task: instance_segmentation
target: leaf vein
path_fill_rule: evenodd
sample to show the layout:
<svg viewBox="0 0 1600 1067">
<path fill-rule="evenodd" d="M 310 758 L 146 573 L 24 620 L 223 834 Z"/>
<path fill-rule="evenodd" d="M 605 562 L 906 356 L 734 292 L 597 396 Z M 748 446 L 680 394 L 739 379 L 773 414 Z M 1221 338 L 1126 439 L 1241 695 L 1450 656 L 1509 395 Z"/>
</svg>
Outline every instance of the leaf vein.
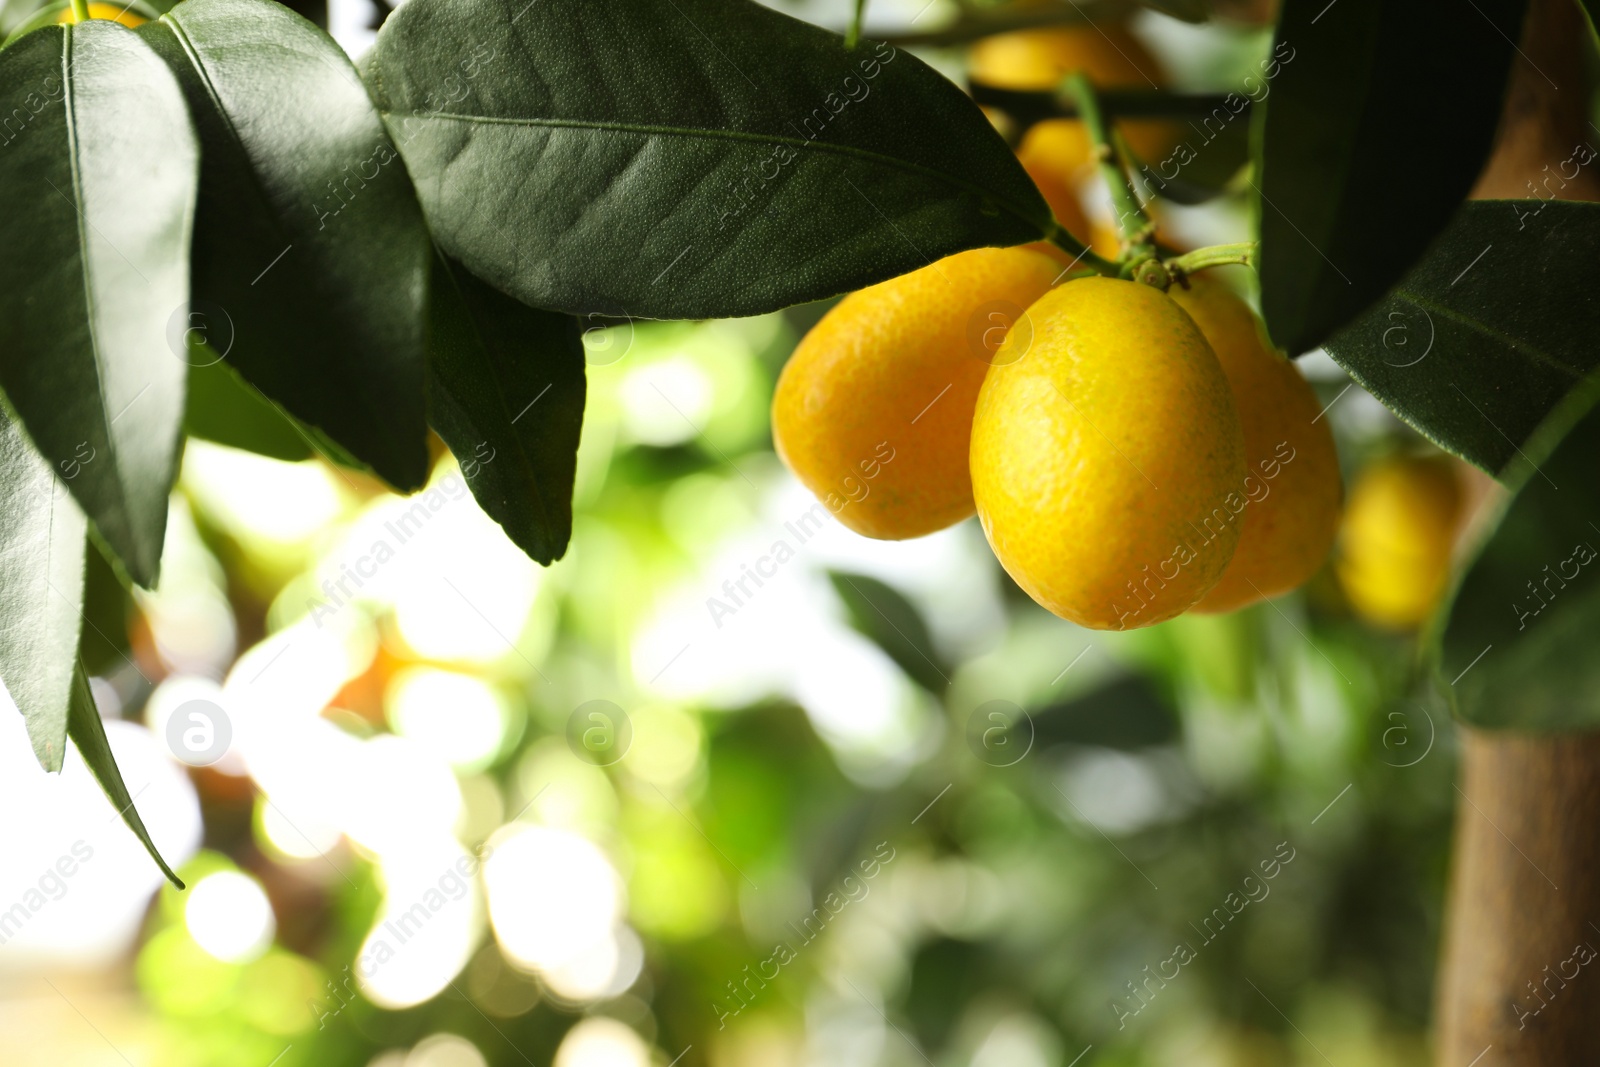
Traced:
<svg viewBox="0 0 1600 1067">
<path fill-rule="evenodd" d="M 591 120 L 573 120 L 550 118 L 515 118 L 434 111 L 424 112 L 391 110 L 384 113 L 410 118 L 486 124 L 634 133 L 650 136 L 702 137 L 712 140 L 741 141 L 765 145 L 778 144 L 859 159 L 883 167 L 936 180 L 994 202 L 1014 216 L 1039 230 L 1042 237 L 1048 231 L 1040 220 L 1010 201 L 947 172 L 893 156 L 853 146 L 790 136 L 698 127 L 679 127 Z"/>
</svg>

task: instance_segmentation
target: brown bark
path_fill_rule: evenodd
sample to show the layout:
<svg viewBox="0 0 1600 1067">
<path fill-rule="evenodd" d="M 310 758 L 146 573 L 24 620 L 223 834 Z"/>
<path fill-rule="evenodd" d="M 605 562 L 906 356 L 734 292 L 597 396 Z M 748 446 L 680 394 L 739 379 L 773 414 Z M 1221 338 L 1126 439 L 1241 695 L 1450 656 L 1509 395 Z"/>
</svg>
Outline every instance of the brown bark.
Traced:
<svg viewBox="0 0 1600 1067">
<path fill-rule="evenodd" d="M 1600 150 L 1600 136 L 1588 126 L 1589 88 L 1585 56 L 1591 31 L 1575 0 L 1533 0 L 1529 7 L 1519 52 L 1514 58 L 1508 92 L 1492 155 L 1471 194 L 1473 199 L 1538 197 L 1544 199 L 1600 200 L 1600 159 L 1582 168 L 1574 179 L 1563 180 L 1561 166 L 1581 143 Z"/>
<path fill-rule="evenodd" d="M 1442 954 L 1438 1002 L 1438 1067 L 1571 1067 L 1600 1060 L 1600 733 L 1547 738 L 1463 729 L 1461 799 L 1458 807 L 1453 878 Z"/>
<path fill-rule="evenodd" d="M 1437 988 L 1437 1067 L 1571 1067 L 1600 1060 L 1600 733 L 1542 737 L 1464 728 L 1454 856 Z M 1588 83 L 1585 65 L 1590 30 L 1574 0 L 1534 0 L 1529 9 L 1493 154 L 1473 192 L 1473 197 L 1600 200 L 1600 159 L 1591 160 L 1575 177 L 1563 178 L 1562 166 L 1580 145 L 1600 148 L 1600 134 L 1588 126 Z"/>
</svg>

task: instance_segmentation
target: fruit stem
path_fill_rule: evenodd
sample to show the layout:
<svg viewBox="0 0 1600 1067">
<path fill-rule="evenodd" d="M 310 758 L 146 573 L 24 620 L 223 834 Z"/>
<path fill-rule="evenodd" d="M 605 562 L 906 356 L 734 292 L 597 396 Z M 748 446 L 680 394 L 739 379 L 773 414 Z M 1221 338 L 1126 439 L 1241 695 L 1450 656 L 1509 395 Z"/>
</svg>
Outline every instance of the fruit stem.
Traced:
<svg viewBox="0 0 1600 1067">
<path fill-rule="evenodd" d="M 73 21 L 77 23 L 87 22 L 91 17 L 88 5 L 88 0 L 71 0 L 71 8 L 73 12 Z"/>
<path fill-rule="evenodd" d="M 1096 254 L 1053 219 L 1045 238 L 1072 255 L 1073 260 L 1068 269 L 1080 264 L 1100 274 L 1111 277 L 1117 277 L 1120 269 L 1118 264 Z"/>
<path fill-rule="evenodd" d="M 1118 228 L 1125 245 L 1124 256 L 1131 249 L 1149 241 L 1153 234 L 1153 227 L 1119 160 L 1113 141 L 1111 128 L 1104 118 L 1097 93 L 1088 78 L 1080 71 L 1068 76 L 1062 84 L 1061 91 L 1073 100 L 1093 144 L 1102 176 L 1110 190 L 1118 215 Z"/>
<path fill-rule="evenodd" d="M 1204 247 L 1167 260 L 1165 265 L 1175 276 L 1179 277 L 1212 267 L 1237 264 L 1244 264 L 1252 267 L 1256 266 L 1257 242 L 1241 242 Z"/>
<path fill-rule="evenodd" d="M 855 0 L 853 14 L 847 33 L 845 42 L 847 48 L 854 49 L 860 42 L 868 0 Z"/>
</svg>

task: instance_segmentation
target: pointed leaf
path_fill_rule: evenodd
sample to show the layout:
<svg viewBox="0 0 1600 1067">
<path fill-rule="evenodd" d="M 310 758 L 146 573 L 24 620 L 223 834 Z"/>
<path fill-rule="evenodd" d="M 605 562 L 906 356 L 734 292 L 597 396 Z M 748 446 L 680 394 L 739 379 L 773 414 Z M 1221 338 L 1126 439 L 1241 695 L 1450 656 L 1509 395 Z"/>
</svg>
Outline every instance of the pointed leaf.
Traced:
<svg viewBox="0 0 1600 1067">
<path fill-rule="evenodd" d="M 112 754 L 106 733 L 90 689 L 87 675 L 79 662 L 73 673 L 68 729 L 69 735 L 113 806 L 143 845 L 166 877 L 180 890 L 185 886 L 160 855 L 136 809 Z"/>
<path fill-rule="evenodd" d="M 873 641 L 913 680 L 931 692 L 942 693 L 949 685 L 949 668 L 934 645 L 931 633 L 919 609 L 897 589 L 871 576 L 830 570 L 827 575 L 845 607 L 852 627 Z"/>
<path fill-rule="evenodd" d="M 1513 493 L 1487 535 L 1464 563 L 1450 604 L 1443 611 L 1437 651 L 1440 684 L 1459 717 L 1478 726 L 1536 731 L 1591 730 L 1600 727 L 1600 658 L 1594 654 L 1595 633 L 1600 632 L 1600 469 L 1594 458 L 1600 454 L 1600 379 L 1591 378 L 1565 401 L 1528 442 L 1505 479 Z"/>
<path fill-rule="evenodd" d="M 546 566 L 563 555 L 571 535 L 571 501 L 586 388 L 584 350 L 576 322 L 571 316 L 529 308 L 493 289 L 459 266 L 436 257 L 431 320 L 431 421 L 455 454 L 478 503 L 531 558 Z"/>
<path fill-rule="evenodd" d="M 1328 352 L 1382 402 L 1439 445 L 1493 473 L 1500 472 L 1539 425 L 1600 360 L 1593 338 L 1600 335 L 1600 300 L 1590 276 L 1593 249 L 1600 240 L 1600 204 L 1509 200 L 1470 202 L 1425 259 L 1382 300 L 1328 343 Z"/>
<path fill-rule="evenodd" d="M 59 771 L 65 749 L 69 693 L 81 628 L 81 607 L 84 593 L 85 519 L 65 488 L 11 418 L 0 413 L 0 681 L 24 717 L 36 757 L 46 771 Z"/>
<path fill-rule="evenodd" d="M 354 68 L 333 40 L 311 23 L 271 0 L 185 0 L 160 20 L 138 30 L 175 71 L 189 102 L 204 151 L 193 255 L 195 308 L 208 343 L 268 397 L 326 434 L 388 481 L 404 490 L 421 486 L 427 473 L 423 340 L 425 291 L 430 245 L 411 183 Z"/>
<path fill-rule="evenodd" d="M 188 302 L 188 251 L 199 158 L 181 93 L 171 73 L 136 33 L 112 22 L 95 19 L 81 25 L 40 29 L 0 51 L 0 113 L 13 117 L 0 132 L 0 185 L 7 190 L 7 207 L 0 215 L 0 320 L 6 323 L 6 350 L 0 358 L 0 382 L 39 450 L 58 470 L 88 450 L 95 457 L 67 485 L 136 581 L 150 587 L 156 580 L 178 450 L 184 399 L 185 362 L 167 344 L 168 323 Z"/>
<path fill-rule="evenodd" d="M 188 401 L 185 416 L 185 430 L 190 435 L 273 458 L 293 462 L 311 458 L 315 454 L 308 440 L 285 413 L 246 382 L 227 363 L 218 360 L 191 365 L 188 381 Z"/>
<path fill-rule="evenodd" d="M 1491 148 L 1527 0 L 1477 0 L 1444 18 L 1431 6 L 1406 0 L 1340 0 L 1336 4 L 1286 3 L 1280 20 L 1274 57 L 1280 63 L 1268 97 L 1256 156 L 1262 313 L 1274 342 L 1296 356 L 1317 346 L 1379 299 L 1415 263 L 1447 224 L 1473 184 Z M 1426 192 L 1414 195 L 1410 182 L 1422 182 Z"/>
<path fill-rule="evenodd" d="M 414 181 L 435 238 L 445 252 L 495 287 L 535 307 L 665 318 L 750 315 L 860 287 L 965 248 L 1035 241 L 1051 227 L 1049 210 L 1023 170 L 970 98 L 919 60 L 882 43 L 847 49 L 842 38 L 746 0 L 413 0 L 387 19 L 365 70 Z"/>
</svg>

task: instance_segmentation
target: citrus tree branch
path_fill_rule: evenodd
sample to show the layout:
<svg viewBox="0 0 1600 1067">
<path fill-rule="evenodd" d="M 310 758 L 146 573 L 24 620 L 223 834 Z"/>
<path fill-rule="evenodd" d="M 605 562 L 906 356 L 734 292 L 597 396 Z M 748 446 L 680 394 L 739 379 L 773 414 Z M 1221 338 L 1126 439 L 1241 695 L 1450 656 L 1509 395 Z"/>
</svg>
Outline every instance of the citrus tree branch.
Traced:
<svg viewBox="0 0 1600 1067">
<path fill-rule="evenodd" d="M 1107 118 L 1204 118 L 1219 110 L 1233 116 L 1240 103 L 1237 94 L 1177 94 L 1160 90 L 1114 89 L 1100 91 L 1098 95 L 1101 114 Z M 1015 90 L 974 83 L 968 87 L 975 102 L 1004 111 L 1024 126 L 1053 118 L 1079 118 L 1077 102 L 1068 94 L 1059 90 Z M 1239 114 L 1248 110 L 1249 101 L 1245 100 L 1245 107 Z"/>
<path fill-rule="evenodd" d="M 1097 93 L 1085 74 L 1078 72 L 1066 77 L 1060 90 L 1072 99 L 1090 137 L 1102 176 L 1110 190 L 1118 215 L 1118 228 L 1125 242 L 1130 245 L 1146 242 L 1153 233 L 1153 227 L 1117 158 L 1109 125 L 1101 111 Z"/>
</svg>

